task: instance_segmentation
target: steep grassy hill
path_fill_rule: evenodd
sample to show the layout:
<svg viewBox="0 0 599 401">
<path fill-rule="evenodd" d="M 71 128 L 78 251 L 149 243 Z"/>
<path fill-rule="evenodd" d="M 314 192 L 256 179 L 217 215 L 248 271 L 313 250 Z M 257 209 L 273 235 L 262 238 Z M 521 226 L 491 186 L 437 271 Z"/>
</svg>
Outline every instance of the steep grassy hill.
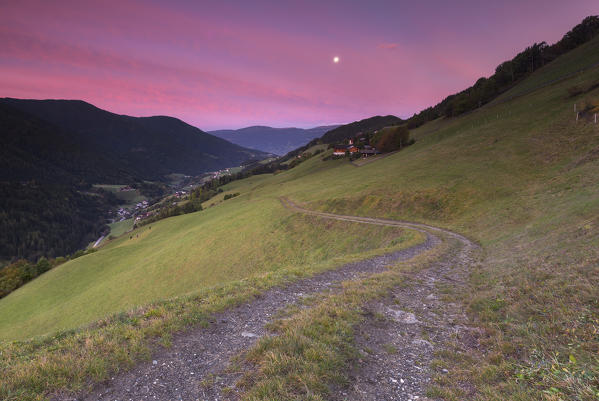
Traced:
<svg viewBox="0 0 599 401">
<path fill-rule="evenodd" d="M 470 272 L 468 291 L 457 293 L 447 290 L 447 301 L 461 303 L 480 332 L 480 354 L 465 355 L 456 350 L 438 355 L 437 366 L 449 367 L 449 373 L 434 380 L 431 396 L 448 400 L 464 399 L 459 386 L 466 383 L 476 389 L 479 400 L 593 400 L 599 390 L 599 365 L 597 361 L 599 320 L 599 208 L 599 124 L 594 123 L 593 114 L 599 111 L 599 68 L 593 68 L 547 86 L 547 76 L 564 76 L 595 61 L 597 38 L 544 66 L 520 84 L 528 88 L 520 97 L 485 106 L 459 118 L 434 120 L 412 131 L 417 143 L 396 154 L 358 168 L 344 160 L 323 161 L 317 156 L 284 173 L 254 177 L 228 184 L 209 210 L 161 221 L 108 244 L 101 251 L 59 266 L 0 301 L 0 337 L 10 340 L 79 326 L 102 316 L 154 300 L 187 294 L 201 294 L 200 298 L 184 298 L 166 303 L 173 309 L 185 311 L 201 301 L 245 290 L 251 281 L 306 268 L 308 272 L 334 266 L 342 259 L 362 257 L 378 246 L 400 246 L 419 239 L 413 235 L 344 224 L 340 226 L 291 213 L 283 208 L 277 198 L 283 195 L 310 208 L 339 213 L 415 220 L 453 229 L 481 243 L 485 259 Z M 4 345 L 11 372 L 30 372 L 57 380 L 59 367 L 46 362 L 54 349 L 62 349 L 57 361 L 88 338 L 100 349 L 118 350 L 130 343 L 143 343 L 132 314 L 105 320 L 79 337 L 67 333 L 46 342 Z M 93 361 L 105 368 L 130 362 L 129 356 L 119 354 L 112 359 L 97 357 Z M 220 203 L 222 195 L 238 191 L 242 195 Z M 122 333 L 108 345 L 105 333 Z M 93 371 L 97 380 L 107 376 L 106 370 Z M 226 281 L 228 289 L 209 289 Z M 143 317 L 155 309 L 140 308 Z M 583 111 L 577 120 L 573 107 Z"/>
<path fill-rule="evenodd" d="M 241 146 L 279 155 L 284 155 L 293 150 L 308 143 L 313 139 L 321 136 L 328 131 L 338 127 L 335 125 L 330 126 L 321 126 L 307 129 L 295 128 L 275 128 L 264 126 L 255 126 L 234 130 L 224 130 L 210 131 L 209 133 Z"/>
<path fill-rule="evenodd" d="M 95 254 L 89 255 L 56 268 L 3 299 L 0 321 L 12 322 L 0 328 L 3 338 L 23 338 L 78 326 L 111 314 L 162 298 L 180 295 L 256 275 L 293 267 L 308 269 L 350 258 L 372 249 L 393 245 L 394 231 L 386 229 L 379 230 L 358 225 L 338 224 L 323 231 L 320 224 L 311 224 L 311 220 L 292 215 L 281 207 L 278 200 L 262 192 L 243 195 L 216 208 L 155 223 L 112 242 Z M 367 239 L 356 245 L 354 237 Z M 243 186 L 239 191 L 247 190 L 252 187 Z"/>
</svg>

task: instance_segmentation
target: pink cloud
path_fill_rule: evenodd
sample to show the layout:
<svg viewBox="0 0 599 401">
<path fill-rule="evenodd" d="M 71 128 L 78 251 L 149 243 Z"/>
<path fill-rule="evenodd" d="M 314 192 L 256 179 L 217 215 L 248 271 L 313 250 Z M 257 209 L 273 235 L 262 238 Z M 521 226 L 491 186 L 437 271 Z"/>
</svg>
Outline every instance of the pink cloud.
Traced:
<svg viewBox="0 0 599 401">
<path fill-rule="evenodd" d="M 382 49 L 390 50 L 394 50 L 398 48 L 399 46 L 399 44 L 395 43 L 381 43 L 377 45 L 377 48 Z"/>
</svg>

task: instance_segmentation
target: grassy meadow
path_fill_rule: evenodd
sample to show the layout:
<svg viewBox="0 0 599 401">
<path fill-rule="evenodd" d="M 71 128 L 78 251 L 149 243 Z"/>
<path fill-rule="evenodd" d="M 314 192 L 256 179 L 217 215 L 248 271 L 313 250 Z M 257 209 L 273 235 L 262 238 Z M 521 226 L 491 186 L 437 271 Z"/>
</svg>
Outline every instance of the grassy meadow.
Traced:
<svg viewBox="0 0 599 401">
<path fill-rule="evenodd" d="M 393 247 L 413 237 L 391 228 L 374 227 L 357 224 L 320 222 L 317 218 L 295 215 L 284 208 L 276 197 L 259 197 L 251 192 L 204 211 L 168 219 L 145 226 L 108 243 L 97 252 L 71 261 L 52 270 L 3 299 L 0 309 L 0 321 L 11 322 L 0 327 L 0 338 L 7 340 L 21 339 L 77 327 L 112 314 L 157 300 L 192 293 L 200 289 L 294 266 L 302 266 L 307 270 L 317 265 L 338 263 L 355 258 L 368 251 Z M 242 188 L 250 182 L 239 184 Z"/>
<path fill-rule="evenodd" d="M 133 227 L 134 223 L 134 218 L 130 218 L 120 221 L 109 224 L 110 231 L 110 235 L 116 237 L 123 235 L 126 232 L 130 231 Z"/>
<path fill-rule="evenodd" d="M 126 185 L 110 184 L 98 184 L 93 186 L 113 193 L 121 202 L 123 207 L 130 207 L 134 205 L 148 199 L 143 195 L 141 194 L 139 190 L 135 189 L 130 191 L 120 191 L 120 187 L 121 188 Z"/>
<path fill-rule="evenodd" d="M 321 161 L 326 152 L 287 171 L 233 182 L 224 187 L 224 192 L 206 203 L 204 211 L 163 220 L 107 243 L 97 252 L 71 261 L 37 278 L 0 301 L 0 339 L 15 340 L 83 326 L 99 319 L 105 319 L 116 340 L 103 353 L 140 346 L 139 356 L 147 352 L 146 343 L 138 338 L 142 331 L 129 327 L 130 314 L 120 321 L 115 314 L 165 299 L 160 316 L 172 316 L 179 307 L 202 314 L 230 305 L 222 299 L 247 299 L 257 287 L 245 287 L 260 277 L 278 277 L 290 272 L 314 272 L 422 240 L 419 234 L 351 223 L 322 221 L 315 217 L 297 215 L 283 208 L 277 198 L 285 196 L 309 208 L 337 213 L 413 220 L 451 229 L 466 235 L 483 245 L 485 257 L 482 267 L 472 271 L 468 292 L 450 294 L 450 301 L 463 303 L 473 323 L 484 331 L 481 355 L 439 355 L 439 364 L 447 367 L 450 373 L 435 379 L 433 395 L 448 400 L 461 400 L 457 383 L 469 382 L 477 388 L 479 400 L 596 400 L 599 393 L 599 286 L 599 127 L 585 114 L 577 122 L 573 104 L 581 110 L 599 106 L 599 67 L 589 70 L 531 92 L 533 88 L 597 62 L 598 38 L 540 69 L 503 96 L 522 95 L 511 100 L 493 103 L 458 118 L 436 120 L 412 131 L 417 143 L 391 156 L 357 167 L 344 160 Z M 13 373 L 8 386 L 20 386 L 16 372 L 42 368 L 41 356 L 54 355 L 56 370 L 64 360 L 51 353 L 51 346 L 70 350 L 86 337 L 104 346 L 99 333 L 89 328 L 60 338 L 4 345 L 4 355 L 12 355 L 1 367 Z M 115 366 L 131 363 L 131 356 L 106 360 L 89 359 L 81 372 L 100 381 Z M 197 293 L 214 300 L 220 306 L 196 311 Z M 312 316 L 306 311 L 298 325 L 309 327 Z M 223 202 L 224 194 L 237 192 L 242 195 Z M 179 322 L 168 327 L 180 329 L 186 321 L 172 318 Z M 132 336 L 129 344 L 120 330 Z M 349 328 L 354 321 L 354 313 L 347 320 Z M 141 307 L 143 317 L 149 307 Z M 21 379 L 33 381 L 31 374 Z"/>
<path fill-rule="evenodd" d="M 263 177 L 253 177 L 247 180 L 233 183 L 231 187 L 245 194 L 203 211 L 167 219 L 145 226 L 108 243 L 98 251 L 55 268 L 2 300 L 0 321 L 11 321 L 11 325 L 1 325 L 4 341 L 0 342 L 0 369 L 4 374 L 0 379 L 0 400 L 40 400 L 53 391 L 78 391 L 150 355 L 151 350 L 158 342 L 168 347 L 172 335 L 193 325 L 208 324 L 209 315 L 250 300 L 264 290 L 349 262 L 414 245 L 425 239 L 421 233 L 390 227 L 364 225 L 348 222 L 324 221 L 315 217 L 295 214 L 284 208 L 278 198 L 261 191 Z M 95 254 L 101 258 L 87 258 Z"/>
</svg>

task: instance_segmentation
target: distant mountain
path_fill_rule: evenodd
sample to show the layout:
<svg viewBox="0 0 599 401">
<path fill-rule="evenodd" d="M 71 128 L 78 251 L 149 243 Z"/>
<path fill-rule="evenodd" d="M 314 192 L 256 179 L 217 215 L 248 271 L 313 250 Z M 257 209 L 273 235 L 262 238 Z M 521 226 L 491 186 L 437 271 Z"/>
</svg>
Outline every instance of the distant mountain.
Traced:
<svg viewBox="0 0 599 401">
<path fill-rule="evenodd" d="M 8 104 L 0 101 L 0 182 L 23 182 L 33 180 L 37 182 L 72 185 L 78 185 L 82 183 L 127 182 L 134 180 L 134 175 L 119 168 L 119 162 L 96 151 L 92 147 L 86 146 L 74 135 L 66 133 L 55 125 L 32 115 L 19 110 Z"/>
<path fill-rule="evenodd" d="M 27 113 L 56 127 L 54 134 L 101 158 L 113 160 L 118 168 L 127 174 L 150 180 L 159 180 L 169 173 L 182 173 L 193 175 L 239 165 L 247 160 L 267 157 L 267 153 L 244 148 L 204 132 L 175 118 L 163 116 L 145 117 L 133 117 L 111 113 L 85 102 L 76 100 L 25 100 L 5 98 L 0 100 L 0 104 L 8 105 Z"/>
<path fill-rule="evenodd" d="M 279 155 L 283 155 L 294 149 L 306 144 L 311 140 L 319 137 L 328 131 L 337 127 L 337 125 L 321 126 L 308 129 L 294 128 L 275 128 L 264 126 L 253 126 L 235 130 L 223 130 L 209 131 L 209 133 L 231 142 L 242 146 L 267 152 Z"/>
</svg>

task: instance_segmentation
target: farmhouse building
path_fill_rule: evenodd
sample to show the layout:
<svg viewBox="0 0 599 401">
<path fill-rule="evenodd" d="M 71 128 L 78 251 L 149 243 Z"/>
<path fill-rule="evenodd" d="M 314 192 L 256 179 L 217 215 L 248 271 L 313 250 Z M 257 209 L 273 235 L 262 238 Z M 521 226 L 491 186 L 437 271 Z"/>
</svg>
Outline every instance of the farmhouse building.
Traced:
<svg viewBox="0 0 599 401">
<path fill-rule="evenodd" d="M 350 154 L 354 154 L 359 152 L 360 150 L 355 145 L 351 144 L 349 146 L 343 145 L 335 145 L 333 155 L 336 156 L 345 156 L 348 151 Z"/>
<path fill-rule="evenodd" d="M 363 149 L 360 150 L 360 153 L 365 157 L 366 157 L 377 154 L 378 152 L 375 148 L 369 145 L 365 145 Z"/>
</svg>

